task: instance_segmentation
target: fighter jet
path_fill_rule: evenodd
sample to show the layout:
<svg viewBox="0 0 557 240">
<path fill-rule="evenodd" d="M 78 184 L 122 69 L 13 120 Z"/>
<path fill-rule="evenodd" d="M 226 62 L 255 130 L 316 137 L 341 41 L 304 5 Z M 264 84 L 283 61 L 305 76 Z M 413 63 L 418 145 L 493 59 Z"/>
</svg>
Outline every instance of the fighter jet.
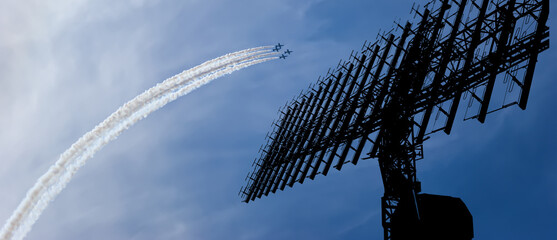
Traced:
<svg viewBox="0 0 557 240">
<path fill-rule="evenodd" d="M 285 51 L 285 55 L 286 54 L 290 55 L 293 51 L 292 51 L 288 49 Z"/>
<path fill-rule="evenodd" d="M 279 43 L 278 44 L 274 46 L 276 47 L 272 50 L 277 52 L 283 47 L 281 46 L 285 46 Z"/>
<path fill-rule="evenodd" d="M 285 59 L 287 56 L 283 54 L 278 58 L 283 59 Z"/>
</svg>

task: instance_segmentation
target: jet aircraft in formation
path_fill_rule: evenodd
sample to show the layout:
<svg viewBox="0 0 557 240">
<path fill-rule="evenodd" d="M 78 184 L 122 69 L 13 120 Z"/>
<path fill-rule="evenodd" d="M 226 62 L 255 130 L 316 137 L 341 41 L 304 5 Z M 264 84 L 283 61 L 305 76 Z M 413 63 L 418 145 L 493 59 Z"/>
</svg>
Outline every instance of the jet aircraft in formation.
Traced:
<svg viewBox="0 0 557 240">
<path fill-rule="evenodd" d="M 294 51 L 292 51 L 288 49 L 280 56 L 278 57 L 281 59 L 287 59 L 285 58 L 293 52 Z M 279 52 L 279 50 L 285 45 L 283 45 L 279 43 L 274 47 L 273 51 L 278 52 Z"/>
</svg>

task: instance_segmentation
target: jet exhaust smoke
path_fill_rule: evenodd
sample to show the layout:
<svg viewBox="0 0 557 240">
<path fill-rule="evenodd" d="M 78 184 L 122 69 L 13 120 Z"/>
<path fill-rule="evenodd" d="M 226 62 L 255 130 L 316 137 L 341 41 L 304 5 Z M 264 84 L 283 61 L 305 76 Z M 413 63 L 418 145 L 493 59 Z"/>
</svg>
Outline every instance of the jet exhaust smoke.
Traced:
<svg viewBox="0 0 557 240">
<path fill-rule="evenodd" d="M 278 58 L 277 53 L 271 51 L 271 46 L 260 47 L 248 49 L 228 54 L 206 62 L 167 79 L 142 93 L 123 105 L 92 130 L 84 135 L 67 149 L 49 169 L 45 174 L 41 176 L 30 190 L 0 231 L 0 240 L 17 239 L 23 239 L 49 203 L 61 192 L 81 166 L 106 144 L 115 139 L 124 131 L 137 122 L 168 103 L 206 84 L 215 79 L 238 70 L 260 63 Z"/>
</svg>

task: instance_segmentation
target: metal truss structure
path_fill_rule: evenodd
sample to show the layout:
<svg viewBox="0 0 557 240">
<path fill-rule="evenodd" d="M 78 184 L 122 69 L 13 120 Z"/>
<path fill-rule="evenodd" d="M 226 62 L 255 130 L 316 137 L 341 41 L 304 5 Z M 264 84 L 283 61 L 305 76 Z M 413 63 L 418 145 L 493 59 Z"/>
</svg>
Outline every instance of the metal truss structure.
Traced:
<svg viewBox="0 0 557 240">
<path fill-rule="evenodd" d="M 365 150 L 368 158 L 378 158 L 385 192 L 382 201 L 382 219 L 385 239 L 393 239 L 392 225 L 393 215 L 402 201 L 409 203 L 415 220 L 421 220 L 417 197 L 421 187 L 416 175 L 416 161 L 423 158 L 422 144 L 433 133 L 441 131 L 450 134 L 461 100 L 466 107 L 465 120 L 476 119 L 483 124 L 488 114 L 515 105 L 525 110 L 539 53 L 549 48 L 549 29 L 546 25 L 549 12 L 549 0 L 434 0 L 422 7 L 411 7 L 416 23 L 396 24 L 390 32 L 379 35 L 377 42 L 364 44 L 360 52 L 352 52 L 348 61 L 342 61 L 307 90 L 279 111 L 283 112 L 261 149 L 261 156 L 253 162 L 254 170 L 246 176 L 247 184 L 240 192 L 244 201 L 248 202 L 305 181 L 309 178 L 313 180 L 318 174 L 327 175 L 332 167 L 340 171 L 348 163 L 357 164 Z"/>
</svg>

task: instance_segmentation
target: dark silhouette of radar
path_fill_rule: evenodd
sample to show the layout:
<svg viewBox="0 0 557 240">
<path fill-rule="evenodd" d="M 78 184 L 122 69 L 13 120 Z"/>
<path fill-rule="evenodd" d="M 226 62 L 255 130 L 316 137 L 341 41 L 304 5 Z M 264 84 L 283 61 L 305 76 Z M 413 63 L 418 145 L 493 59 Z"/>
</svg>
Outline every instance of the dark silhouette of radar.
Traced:
<svg viewBox="0 0 557 240">
<path fill-rule="evenodd" d="M 281 114 L 260 150 L 261 156 L 253 162 L 254 169 L 246 178 L 248 184 L 239 191 L 243 199 L 248 202 L 305 181 L 328 173 L 331 168 L 341 170 L 348 163 L 356 165 L 360 159 L 378 159 L 384 188 L 382 203 L 382 225 L 384 229 L 384 239 L 469 239 L 473 237 L 472 218 L 461 199 L 425 194 L 421 194 L 421 184 L 416 177 L 416 161 L 423 158 L 423 142 L 439 131 L 450 135 L 457 113 L 464 115 L 464 120 L 477 120 L 483 124 L 488 114 L 513 106 L 526 109 L 539 53 L 549 48 L 549 29 L 546 24 L 549 12 L 549 0 L 434 0 L 421 7 L 412 7 L 413 22 L 395 23 L 393 30 L 378 35 L 376 42 L 364 44 L 360 51 L 352 52 L 348 61 L 342 61 L 308 89 L 280 110 Z"/>
</svg>

